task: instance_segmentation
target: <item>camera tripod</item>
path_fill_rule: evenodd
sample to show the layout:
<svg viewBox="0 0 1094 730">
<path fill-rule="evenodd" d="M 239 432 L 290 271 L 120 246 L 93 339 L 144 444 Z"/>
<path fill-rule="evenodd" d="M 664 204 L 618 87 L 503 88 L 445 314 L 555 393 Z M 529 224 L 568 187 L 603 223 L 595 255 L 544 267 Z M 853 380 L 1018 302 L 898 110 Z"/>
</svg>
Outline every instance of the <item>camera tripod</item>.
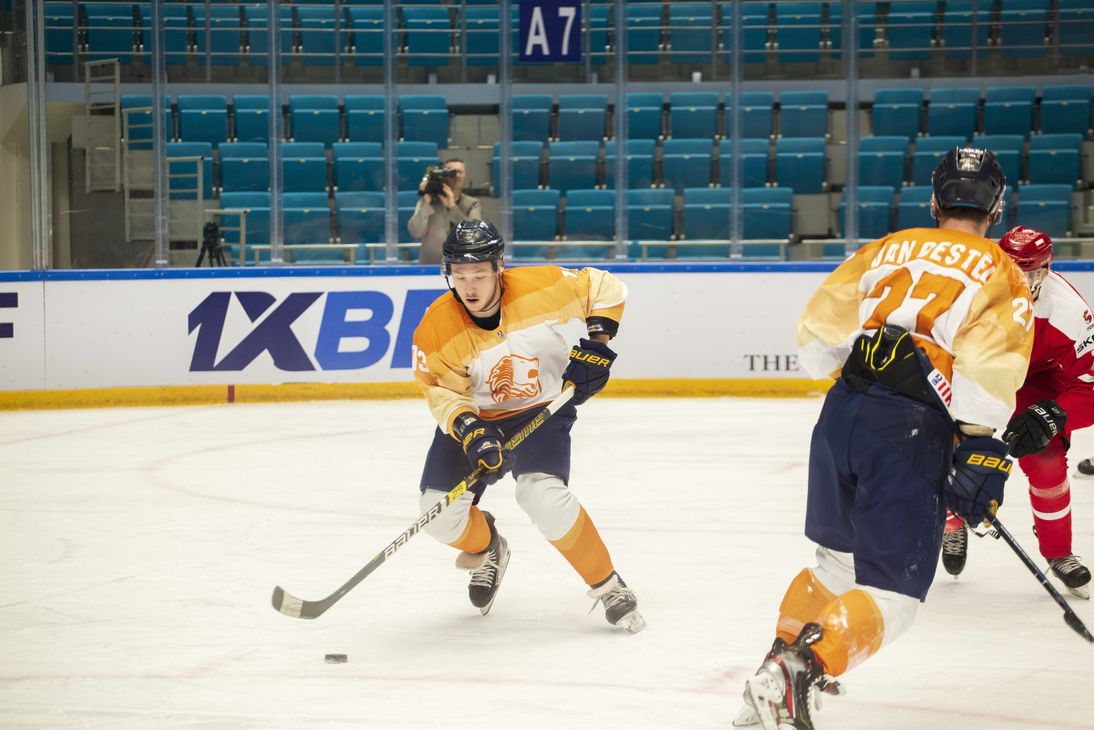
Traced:
<svg viewBox="0 0 1094 730">
<path fill-rule="evenodd" d="M 206 224 L 203 230 L 203 239 L 201 249 L 194 267 L 201 267 L 208 253 L 208 267 L 226 267 L 227 263 L 224 254 L 224 248 L 220 240 L 219 226 L 211 222 Z"/>
</svg>

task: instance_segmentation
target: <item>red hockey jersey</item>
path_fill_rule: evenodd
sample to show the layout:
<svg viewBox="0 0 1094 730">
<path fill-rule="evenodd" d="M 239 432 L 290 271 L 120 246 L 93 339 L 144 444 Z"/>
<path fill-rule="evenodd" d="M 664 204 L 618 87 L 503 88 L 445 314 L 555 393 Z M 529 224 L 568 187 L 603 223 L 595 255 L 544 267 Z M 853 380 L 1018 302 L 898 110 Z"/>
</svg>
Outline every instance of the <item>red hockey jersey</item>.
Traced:
<svg viewBox="0 0 1094 730">
<path fill-rule="evenodd" d="M 1022 389 L 1051 387 L 1059 394 L 1055 399 L 1067 414 L 1066 434 L 1094 424 L 1094 316 L 1082 296 L 1059 273 L 1051 271 L 1043 282 L 1034 309 L 1035 323 L 1033 349 L 1026 381 Z"/>
</svg>

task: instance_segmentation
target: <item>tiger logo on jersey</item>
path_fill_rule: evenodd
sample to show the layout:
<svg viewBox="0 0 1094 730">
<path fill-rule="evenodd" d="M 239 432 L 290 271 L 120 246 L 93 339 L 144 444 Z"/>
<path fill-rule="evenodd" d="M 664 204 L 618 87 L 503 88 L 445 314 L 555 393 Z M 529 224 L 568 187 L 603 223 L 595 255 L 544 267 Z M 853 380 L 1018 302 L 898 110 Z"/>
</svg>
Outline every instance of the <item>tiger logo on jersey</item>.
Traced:
<svg viewBox="0 0 1094 730">
<path fill-rule="evenodd" d="M 487 380 L 487 384 L 496 403 L 502 403 L 513 399 L 532 398 L 543 392 L 538 378 L 539 372 L 539 358 L 529 358 L 516 355 L 506 355 L 493 367 Z"/>
</svg>

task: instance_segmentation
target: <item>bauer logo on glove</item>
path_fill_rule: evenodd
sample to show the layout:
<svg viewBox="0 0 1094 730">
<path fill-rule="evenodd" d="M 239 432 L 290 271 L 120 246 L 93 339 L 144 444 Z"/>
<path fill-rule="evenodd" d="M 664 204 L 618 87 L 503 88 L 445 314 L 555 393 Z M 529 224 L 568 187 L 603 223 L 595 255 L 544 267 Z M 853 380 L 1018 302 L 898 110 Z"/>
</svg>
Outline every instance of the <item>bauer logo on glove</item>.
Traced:
<svg viewBox="0 0 1094 730">
<path fill-rule="evenodd" d="M 965 463 L 970 466 L 980 466 L 989 469 L 997 469 L 1003 473 L 1009 475 L 1013 466 L 1013 462 L 1008 459 L 992 455 L 980 453 L 969 453 Z"/>
<path fill-rule="evenodd" d="M 580 405 L 597 393 L 608 383 L 610 368 L 617 355 L 603 342 L 582 338 L 579 345 L 571 349 L 568 366 L 563 374 L 563 380 L 573 383 L 575 390 L 573 401 L 575 405 Z"/>
</svg>

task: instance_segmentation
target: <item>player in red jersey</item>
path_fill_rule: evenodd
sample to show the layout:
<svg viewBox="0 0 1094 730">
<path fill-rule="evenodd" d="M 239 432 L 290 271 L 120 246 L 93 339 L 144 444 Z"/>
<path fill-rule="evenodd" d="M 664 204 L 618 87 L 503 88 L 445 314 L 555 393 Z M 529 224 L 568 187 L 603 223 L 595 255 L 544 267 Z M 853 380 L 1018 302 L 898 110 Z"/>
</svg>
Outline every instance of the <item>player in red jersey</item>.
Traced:
<svg viewBox="0 0 1094 730">
<path fill-rule="evenodd" d="M 1052 270 L 1053 250 L 1050 236 L 1036 230 L 1019 226 L 1008 231 L 998 243 L 1025 273 L 1034 302 L 1034 341 L 1028 374 L 1016 397 L 1016 411 L 1003 436 L 1029 481 L 1035 530 L 1042 556 L 1047 559 L 1052 572 L 1073 594 L 1089 599 L 1090 572 L 1072 552 L 1072 520 L 1067 458 L 1071 432 L 1094 424 L 1094 317 L 1084 299 L 1060 274 Z M 949 516 L 943 543 L 943 562 L 947 572 L 956 577 L 963 571 L 967 552 L 967 529 L 961 519 Z"/>
</svg>

